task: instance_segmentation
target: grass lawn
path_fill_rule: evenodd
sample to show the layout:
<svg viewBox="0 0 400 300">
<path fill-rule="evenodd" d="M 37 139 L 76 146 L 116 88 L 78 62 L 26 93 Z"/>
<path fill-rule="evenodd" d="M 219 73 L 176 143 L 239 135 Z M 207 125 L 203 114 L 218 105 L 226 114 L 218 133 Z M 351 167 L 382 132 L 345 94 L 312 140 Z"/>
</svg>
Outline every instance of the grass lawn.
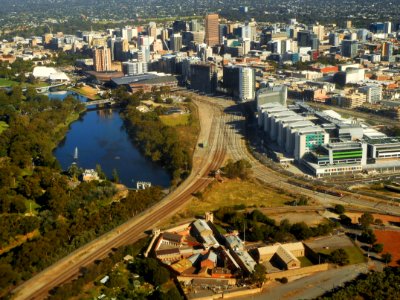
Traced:
<svg viewBox="0 0 400 300">
<path fill-rule="evenodd" d="M 9 127 L 7 123 L 3 121 L 0 121 L 0 134 Z"/>
<path fill-rule="evenodd" d="M 221 225 L 214 223 L 214 225 L 221 234 L 223 234 L 223 235 L 227 233 L 227 232 Z"/>
<path fill-rule="evenodd" d="M 97 90 L 89 86 L 82 86 L 84 87 L 76 88 L 70 88 L 70 90 L 71 90 L 86 97 L 91 100 L 98 100 L 102 98 L 97 94 Z"/>
<path fill-rule="evenodd" d="M 366 258 L 358 247 L 354 246 L 349 246 L 351 247 L 344 247 L 343 250 L 348 254 L 349 258 L 349 263 L 352 264 L 357 264 L 366 262 Z M 328 255 L 334 251 L 336 249 L 323 249 L 318 251 L 319 253 Z"/>
<path fill-rule="evenodd" d="M 298 257 L 298 258 L 301 263 L 301 267 L 305 267 L 312 266 L 313 264 L 308 258 L 304 256 L 305 257 Z"/>
<path fill-rule="evenodd" d="M 168 115 L 160 116 L 160 120 L 163 121 L 161 122 L 167 126 L 175 127 L 176 126 L 184 125 L 188 125 L 189 123 L 190 114 L 174 114 L 172 115 Z"/>
<path fill-rule="evenodd" d="M 21 83 L 13 80 L 12 80 L 4 78 L 0 78 L 0 87 L 10 87 L 15 86 L 20 84 Z M 37 84 L 23 83 L 22 84 L 23 87 L 29 86 L 40 87 L 48 86 L 49 85 L 45 82 L 38 82 Z"/>
<path fill-rule="evenodd" d="M 225 180 L 223 183 L 215 182 L 208 187 L 202 194 L 201 199 L 197 198 L 192 199 L 185 209 L 184 209 L 177 215 L 181 218 L 190 218 L 198 215 L 202 215 L 207 211 L 213 211 L 224 206 L 231 206 L 243 204 L 247 206 L 268 207 L 275 207 L 284 206 L 285 202 L 293 200 L 290 196 L 278 193 L 276 190 L 266 187 L 255 181 L 244 181 L 234 179 L 236 180 Z"/>
</svg>

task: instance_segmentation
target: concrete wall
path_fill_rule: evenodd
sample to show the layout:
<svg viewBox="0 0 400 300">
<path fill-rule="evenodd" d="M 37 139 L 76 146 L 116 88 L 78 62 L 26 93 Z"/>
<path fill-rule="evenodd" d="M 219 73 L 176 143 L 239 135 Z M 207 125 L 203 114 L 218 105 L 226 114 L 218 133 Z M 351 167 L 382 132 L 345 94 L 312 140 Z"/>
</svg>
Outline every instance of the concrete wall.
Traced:
<svg viewBox="0 0 400 300">
<path fill-rule="evenodd" d="M 329 270 L 329 264 L 325 263 L 326 264 L 321 264 L 302 268 L 298 269 L 289 270 L 275 273 L 266 274 L 267 279 L 270 280 L 274 280 L 278 278 L 305 275 L 317 272 Z"/>
</svg>

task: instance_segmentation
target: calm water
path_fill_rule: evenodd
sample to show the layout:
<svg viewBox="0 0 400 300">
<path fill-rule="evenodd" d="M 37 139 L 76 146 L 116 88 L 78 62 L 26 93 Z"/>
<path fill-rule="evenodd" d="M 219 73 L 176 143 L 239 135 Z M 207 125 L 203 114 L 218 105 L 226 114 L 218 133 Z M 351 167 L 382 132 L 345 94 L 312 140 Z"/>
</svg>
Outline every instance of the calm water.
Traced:
<svg viewBox="0 0 400 300">
<path fill-rule="evenodd" d="M 154 185 L 159 185 L 163 187 L 169 187 L 170 183 L 170 177 L 166 170 L 145 158 L 131 142 L 125 129 L 122 121 L 117 110 L 108 109 L 106 110 L 89 111 L 82 115 L 80 119 L 70 125 L 70 129 L 65 138 L 59 145 L 54 152 L 63 169 L 67 169 L 74 161 L 74 151 L 76 146 L 78 149 L 78 158 L 77 162 L 80 167 L 87 169 L 95 169 L 96 164 L 100 164 L 107 177 L 111 178 L 113 169 L 116 169 L 122 183 L 130 187 L 136 187 L 136 181 L 150 181 Z M 49 94 L 49 98 L 55 98 L 62 99 L 72 92 L 58 92 Z M 86 97 L 80 96 L 79 99 L 84 102 Z"/>
</svg>

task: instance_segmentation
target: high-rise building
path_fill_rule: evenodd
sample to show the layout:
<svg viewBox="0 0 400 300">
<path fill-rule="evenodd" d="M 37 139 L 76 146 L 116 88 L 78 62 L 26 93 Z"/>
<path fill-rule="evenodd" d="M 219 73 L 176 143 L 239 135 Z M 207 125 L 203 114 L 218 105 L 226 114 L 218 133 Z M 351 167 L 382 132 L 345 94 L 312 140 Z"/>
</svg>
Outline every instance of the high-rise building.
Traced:
<svg viewBox="0 0 400 300">
<path fill-rule="evenodd" d="M 202 29 L 200 24 L 199 23 L 197 19 L 193 19 L 192 21 L 191 19 L 190 26 L 190 31 L 194 32 L 199 31 Z"/>
<path fill-rule="evenodd" d="M 390 61 L 391 58 L 393 54 L 393 43 L 389 42 L 384 42 L 382 45 L 382 59 L 385 61 Z"/>
<path fill-rule="evenodd" d="M 104 72 L 111 71 L 111 52 L 109 48 L 105 47 L 100 47 L 102 48 L 97 48 L 93 50 L 93 56 L 94 68 L 96 72 Z"/>
<path fill-rule="evenodd" d="M 325 30 L 323 25 L 321 25 L 317 24 L 319 25 L 314 25 L 312 29 L 313 33 L 317 35 L 317 37 L 319 40 L 323 40 L 325 35 Z"/>
<path fill-rule="evenodd" d="M 182 46 L 182 35 L 178 33 L 174 33 L 170 39 L 170 50 L 173 51 L 177 52 L 181 50 Z"/>
<path fill-rule="evenodd" d="M 154 38 L 155 40 L 157 37 L 157 30 L 156 23 L 152 22 L 150 22 L 148 28 L 147 27 L 147 32 L 149 36 Z"/>
<path fill-rule="evenodd" d="M 208 14 L 205 19 L 205 41 L 208 46 L 212 47 L 219 44 L 219 15 L 217 14 Z"/>
<path fill-rule="evenodd" d="M 342 56 L 344 57 L 353 58 L 357 56 L 358 52 L 358 42 L 354 40 L 343 40 L 342 43 Z"/>
<path fill-rule="evenodd" d="M 175 20 L 173 24 L 172 28 L 173 26 L 173 31 L 174 33 L 178 33 L 183 31 L 187 31 L 188 29 L 188 27 L 186 21 L 180 20 L 176 20 L 176 22 Z"/>
<path fill-rule="evenodd" d="M 143 74 L 148 72 L 148 63 L 141 61 L 136 61 L 123 62 L 122 64 L 122 68 L 124 75 L 126 75 L 130 76 Z"/>
<path fill-rule="evenodd" d="M 297 35 L 298 46 L 301 47 L 307 47 L 311 46 L 311 32 L 309 31 L 299 31 Z"/>
<path fill-rule="evenodd" d="M 237 99 L 239 99 L 239 77 L 240 67 L 238 66 L 232 65 L 228 65 L 223 67 L 223 86 L 227 93 L 231 96 Z"/>
<path fill-rule="evenodd" d="M 337 33 L 330 33 L 329 36 L 329 44 L 336 47 L 337 46 L 339 46 L 339 34 Z"/>
<path fill-rule="evenodd" d="M 191 88 L 200 92 L 208 94 L 212 94 L 216 92 L 217 86 L 217 67 L 212 64 L 190 64 L 191 84 Z"/>
<path fill-rule="evenodd" d="M 255 73 L 254 69 L 247 67 L 241 67 L 239 73 L 239 100 L 243 102 L 247 101 L 251 101 L 254 100 L 255 96 Z"/>
<path fill-rule="evenodd" d="M 388 21 L 389 22 L 385 22 L 384 25 L 384 33 L 389 34 L 392 32 L 392 22 Z"/>
<path fill-rule="evenodd" d="M 121 62 L 126 60 L 127 58 L 127 54 L 129 50 L 129 44 L 127 40 L 122 38 L 117 38 L 114 42 L 114 60 L 121 61 Z"/>
<path fill-rule="evenodd" d="M 347 20 L 345 23 L 346 30 L 347 29 L 351 29 L 352 27 L 352 21 L 351 20 Z"/>
</svg>

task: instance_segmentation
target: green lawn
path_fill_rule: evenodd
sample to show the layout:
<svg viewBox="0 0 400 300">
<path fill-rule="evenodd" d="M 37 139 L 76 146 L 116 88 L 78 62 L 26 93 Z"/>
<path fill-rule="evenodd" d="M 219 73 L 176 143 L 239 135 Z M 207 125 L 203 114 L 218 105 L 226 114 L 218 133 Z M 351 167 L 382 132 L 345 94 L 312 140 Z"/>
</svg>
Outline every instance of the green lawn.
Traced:
<svg viewBox="0 0 400 300">
<path fill-rule="evenodd" d="M 343 250 L 348 254 L 349 258 L 349 263 L 352 264 L 357 264 L 366 262 L 366 259 L 362 252 L 358 247 L 354 246 L 350 246 L 348 247 L 344 247 Z M 318 251 L 319 253 L 328 255 L 333 251 L 336 249 L 323 249 Z"/>
<path fill-rule="evenodd" d="M 304 256 L 305 257 L 298 257 L 298 258 L 301 263 L 301 267 L 305 267 L 312 266 L 313 264 L 308 258 Z"/>
<path fill-rule="evenodd" d="M 0 134 L 9 127 L 7 123 L 3 121 L 0 121 Z"/>
<path fill-rule="evenodd" d="M 190 114 L 172 114 L 174 115 L 170 115 L 160 116 L 162 123 L 168 126 L 174 127 L 175 126 L 186 125 L 190 122 L 189 121 Z"/>
<path fill-rule="evenodd" d="M 38 82 L 37 84 L 23 83 L 22 84 L 19 82 L 12 80 L 4 78 L 0 78 L 0 87 L 10 87 L 15 86 L 20 84 L 24 87 L 29 86 L 37 87 L 41 87 L 48 86 L 49 84 L 45 82 Z"/>
</svg>

